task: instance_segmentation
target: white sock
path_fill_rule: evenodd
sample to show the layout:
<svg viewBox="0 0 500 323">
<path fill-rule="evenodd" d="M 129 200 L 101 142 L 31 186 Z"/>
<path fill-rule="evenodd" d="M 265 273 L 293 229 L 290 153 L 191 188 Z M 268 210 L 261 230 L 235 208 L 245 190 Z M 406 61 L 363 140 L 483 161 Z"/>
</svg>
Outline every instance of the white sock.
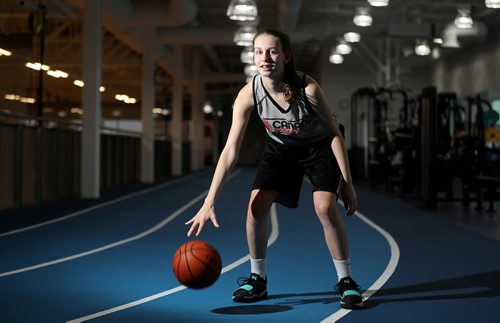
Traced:
<svg viewBox="0 0 500 323">
<path fill-rule="evenodd" d="M 350 265 L 350 258 L 348 257 L 347 259 L 343 260 L 339 260 L 333 259 L 334 265 L 337 273 L 338 279 L 339 282 L 342 278 L 348 277 L 352 277 L 352 275 Z"/>
<path fill-rule="evenodd" d="M 258 275 L 265 279 L 266 277 L 266 259 L 256 259 L 250 258 L 251 269 L 251 273 L 257 274 Z"/>
</svg>

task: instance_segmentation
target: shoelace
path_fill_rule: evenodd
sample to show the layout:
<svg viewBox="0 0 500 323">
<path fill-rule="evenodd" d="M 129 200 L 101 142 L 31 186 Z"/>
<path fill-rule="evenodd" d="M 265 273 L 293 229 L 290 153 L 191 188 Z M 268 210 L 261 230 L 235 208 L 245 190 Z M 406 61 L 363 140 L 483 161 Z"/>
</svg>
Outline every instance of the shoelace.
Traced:
<svg viewBox="0 0 500 323">
<path fill-rule="evenodd" d="M 338 282 L 334 287 L 334 292 L 340 295 L 342 295 L 345 290 L 358 290 L 358 292 L 361 288 L 361 286 L 356 283 L 349 283 L 351 284 L 347 285 L 347 288 L 343 288 L 343 289 L 340 288 L 341 282 Z"/>
<path fill-rule="evenodd" d="M 237 279 L 237 283 L 239 286 L 243 286 L 252 283 L 250 282 L 255 282 L 260 284 L 261 283 L 260 280 L 257 279 L 253 279 L 254 276 L 249 276 L 251 277 L 240 277 Z"/>
</svg>

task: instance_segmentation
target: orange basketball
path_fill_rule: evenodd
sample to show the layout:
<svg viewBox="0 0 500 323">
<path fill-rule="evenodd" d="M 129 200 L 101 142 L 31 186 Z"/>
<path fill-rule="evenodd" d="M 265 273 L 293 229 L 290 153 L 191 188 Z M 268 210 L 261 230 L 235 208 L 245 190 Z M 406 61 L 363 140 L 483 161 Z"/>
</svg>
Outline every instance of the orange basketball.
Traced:
<svg viewBox="0 0 500 323">
<path fill-rule="evenodd" d="M 222 260 L 217 250 L 209 244 L 200 240 L 195 240 L 182 244 L 176 251 L 173 257 L 172 264 L 173 272 L 178 281 L 182 284 L 190 288 L 197 289 L 205 288 L 211 285 L 217 280 L 221 273 L 222 267 Z"/>
</svg>

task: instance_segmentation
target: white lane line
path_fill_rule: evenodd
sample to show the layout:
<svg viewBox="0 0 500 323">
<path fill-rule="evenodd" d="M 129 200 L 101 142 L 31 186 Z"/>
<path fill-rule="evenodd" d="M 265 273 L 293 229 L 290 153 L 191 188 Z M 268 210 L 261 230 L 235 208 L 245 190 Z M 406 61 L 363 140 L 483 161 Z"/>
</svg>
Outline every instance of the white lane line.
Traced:
<svg viewBox="0 0 500 323">
<path fill-rule="evenodd" d="M 141 233 L 131 237 L 97 248 L 62 258 L 43 263 L 6 272 L 0 274 L 0 278 L 20 273 L 42 268 L 50 266 L 71 260 L 83 257 L 110 249 L 145 237 L 157 231 L 166 225 L 189 208 L 205 197 L 208 191 L 206 190 L 170 215 L 162 221 L 151 228 Z M 234 177 L 241 171 L 237 170 L 228 177 L 227 181 L 231 180 Z"/>
<path fill-rule="evenodd" d="M 82 317 L 67 321 L 67 323 L 78 323 L 104 316 L 149 302 L 157 299 L 163 297 L 170 295 L 183 290 L 188 287 L 181 285 L 176 287 L 157 294 L 152 295 L 132 302 L 115 307 L 102 311 Z M 268 246 L 272 245 L 277 239 L 279 234 L 279 228 L 276 207 L 274 203 L 270 211 L 272 230 L 270 237 L 268 241 Z M 224 267 L 222 270 L 221 275 L 239 266 L 249 260 L 250 257 L 248 253 L 247 255 Z"/>
<path fill-rule="evenodd" d="M 398 264 L 400 255 L 400 251 L 397 243 L 393 237 L 389 233 L 379 226 L 370 220 L 364 215 L 358 211 L 354 214 L 359 217 L 363 221 L 380 233 L 389 243 L 390 247 L 391 256 L 389 262 L 384 271 L 379 277 L 368 289 L 363 295 L 364 299 L 367 300 L 382 287 L 393 274 Z M 352 311 L 345 309 L 341 309 L 321 321 L 323 323 L 330 323 L 335 322 L 346 315 Z"/>
<path fill-rule="evenodd" d="M 30 230 L 48 225 L 69 219 L 94 210 L 100 208 L 107 206 L 141 195 L 160 189 L 189 179 L 200 174 L 193 174 L 188 176 L 173 180 L 157 186 L 140 191 L 129 194 L 113 200 L 90 207 L 67 215 L 62 217 L 40 223 L 26 227 L 5 232 L 0 234 L 0 238 L 6 236 Z"/>
</svg>

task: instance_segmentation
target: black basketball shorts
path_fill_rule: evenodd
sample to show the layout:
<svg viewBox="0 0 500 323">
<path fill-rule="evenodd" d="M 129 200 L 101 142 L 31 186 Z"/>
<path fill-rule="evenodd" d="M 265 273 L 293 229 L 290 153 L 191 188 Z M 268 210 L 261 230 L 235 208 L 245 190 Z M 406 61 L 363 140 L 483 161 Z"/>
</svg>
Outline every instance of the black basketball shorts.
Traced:
<svg viewBox="0 0 500 323">
<path fill-rule="evenodd" d="M 298 147 L 290 147 L 279 143 L 269 138 L 268 138 L 258 166 L 252 189 L 263 189 L 276 191 L 280 193 L 275 201 L 287 207 L 294 208 L 298 207 L 298 202 L 304 175 L 307 175 L 313 187 L 313 191 L 325 191 L 337 194 L 341 177 L 341 173 L 329 140 L 324 140 L 317 143 Z"/>
</svg>

